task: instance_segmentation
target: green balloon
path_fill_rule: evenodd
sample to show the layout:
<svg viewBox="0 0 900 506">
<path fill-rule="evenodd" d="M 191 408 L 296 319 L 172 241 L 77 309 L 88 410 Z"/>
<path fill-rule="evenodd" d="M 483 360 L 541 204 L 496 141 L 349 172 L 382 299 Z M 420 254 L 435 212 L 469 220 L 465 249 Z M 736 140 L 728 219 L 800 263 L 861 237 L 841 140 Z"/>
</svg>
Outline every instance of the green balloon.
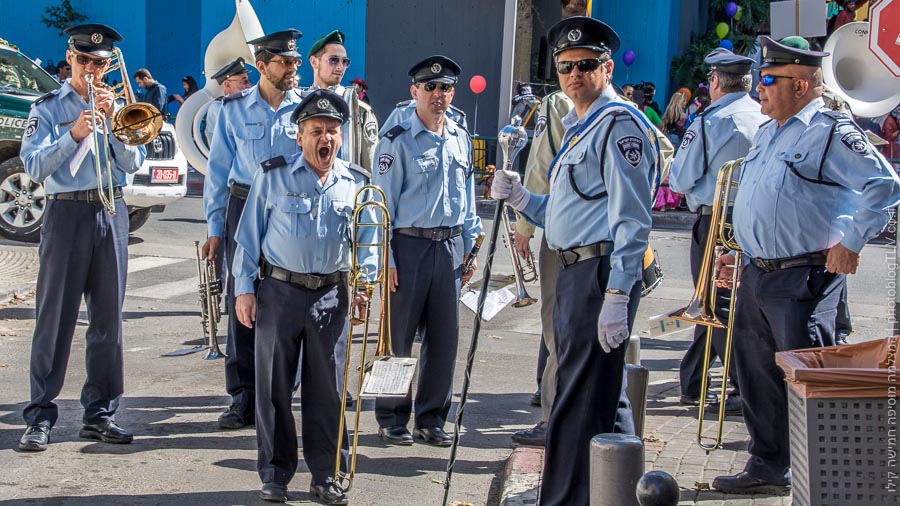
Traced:
<svg viewBox="0 0 900 506">
<path fill-rule="evenodd" d="M 723 39 L 727 36 L 729 31 L 729 27 L 727 23 L 721 22 L 716 27 L 716 32 L 717 36 L 721 39 Z"/>
<path fill-rule="evenodd" d="M 742 6 L 738 6 L 738 8 L 737 12 L 734 17 L 735 20 L 740 21 L 742 17 L 743 13 L 743 9 Z"/>
</svg>

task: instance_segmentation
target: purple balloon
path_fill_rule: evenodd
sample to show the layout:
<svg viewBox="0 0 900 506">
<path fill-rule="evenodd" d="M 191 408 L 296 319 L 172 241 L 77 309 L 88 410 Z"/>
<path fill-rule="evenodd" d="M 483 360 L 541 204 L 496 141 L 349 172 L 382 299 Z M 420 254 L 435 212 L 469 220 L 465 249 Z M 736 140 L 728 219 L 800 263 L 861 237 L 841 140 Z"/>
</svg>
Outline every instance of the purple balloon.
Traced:
<svg viewBox="0 0 900 506">
<path fill-rule="evenodd" d="M 719 46 L 720 48 L 724 48 L 730 51 L 733 51 L 733 42 L 728 39 L 722 39 L 720 42 Z"/>
<path fill-rule="evenodd" d="M 634 63 L 636 59 L 636 55 L 634 51 L 632 50 L 628 50 L 623 53 L 623 61 L 626 66 L 630 66 Z"/>
<path fill-rule="evenodd" d="M 738 7 L 737 3 L 733 2 L 729 2 L 726 4 L 725 11 L 726 15 L 730 18 L 732 18 L 736 15 L 738 11 Z"/>
</svg>

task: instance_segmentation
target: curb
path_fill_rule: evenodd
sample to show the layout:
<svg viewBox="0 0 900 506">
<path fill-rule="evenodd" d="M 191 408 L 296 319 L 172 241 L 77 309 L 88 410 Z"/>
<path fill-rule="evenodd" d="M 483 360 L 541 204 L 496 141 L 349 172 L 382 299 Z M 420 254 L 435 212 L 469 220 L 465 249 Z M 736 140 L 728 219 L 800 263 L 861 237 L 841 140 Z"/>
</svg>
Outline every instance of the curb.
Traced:
<svg viewBox="0 0 900 506">
<path fill-rule="evenodd" d="M 16 298 L 24 298 L 30 295 L 35 289 L 35 284 L 24 284 L 17 286 L 4 286 L 0 287 L 0 304 L 5 304 Z"/>
<path fill-rule="evenodd" d="M 540 478 L 543 465 L 544 448 L 519 446 L 515 448 L 507 461 L 501 478 L 503 486 L 499 502 L 500 506 L 526 506 L 537 505 L 540 486 Z"/>
</svg>

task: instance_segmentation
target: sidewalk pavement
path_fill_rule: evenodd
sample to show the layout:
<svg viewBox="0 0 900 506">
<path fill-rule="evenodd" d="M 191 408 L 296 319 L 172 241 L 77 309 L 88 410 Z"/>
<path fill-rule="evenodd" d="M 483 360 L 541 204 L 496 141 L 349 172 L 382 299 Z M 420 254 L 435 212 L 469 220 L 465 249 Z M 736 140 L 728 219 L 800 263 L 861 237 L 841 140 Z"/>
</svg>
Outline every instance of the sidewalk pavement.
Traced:
<svg viewBox="0 0 900 506">
<path fill-rule="evenodd" d="M 34 290 L 37 278 L 39 260 L 37 249 L 32 245 L 22 246 L 10 241 L 1 241 L 0 246 L 0 304 L 17 297 L 23 297 Z"/>
</svg>

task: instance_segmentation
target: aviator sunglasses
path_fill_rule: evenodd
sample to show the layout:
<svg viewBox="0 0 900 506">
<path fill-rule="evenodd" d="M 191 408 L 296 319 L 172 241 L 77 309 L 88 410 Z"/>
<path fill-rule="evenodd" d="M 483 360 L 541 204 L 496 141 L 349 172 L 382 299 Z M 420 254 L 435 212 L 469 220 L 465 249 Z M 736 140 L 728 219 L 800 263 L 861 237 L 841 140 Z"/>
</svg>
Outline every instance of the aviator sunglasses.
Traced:
<svg viewBox="0 0 900 506">
<path fill-rule="evenodd" d="M 439 85 L 441 91 L 445 93 L 449 93 L 453 89 L 453 85 L 448 83 L 441 83 L 429 82 L 424 84 L 423 85 L 423 89 L 427 92 L 433 92 Z"/>
<path fill-rule="evenodd" d="M 600 58 L 590 58 L 577 61 L 556 61 L 556 69 L 559 74 L 568 74 L 572 72 L 573 68 L 577 66 L 578 70 L 583 73 L 589 73 L 598 69 L 603 63 Z"/>
<path fill-rule="evenodd" d="M 329 65 L 335 67 L 341 64 L 345 67 L 349 67 L 351 62 L 350 58 L 344 57 L 332 56 L 327 58 L 326 62 L 327 61 Z"/>
<path fill-rule="evenodd" d="M 96 59 L 88 57 L 84 55 L 76 53 L 75 58 L 78 64 L 85 66 L 92 62 L 95 67 L 102 67 L 108 64 L 110 60 L 109 58 L 100 58 Z"/>
</svg>

